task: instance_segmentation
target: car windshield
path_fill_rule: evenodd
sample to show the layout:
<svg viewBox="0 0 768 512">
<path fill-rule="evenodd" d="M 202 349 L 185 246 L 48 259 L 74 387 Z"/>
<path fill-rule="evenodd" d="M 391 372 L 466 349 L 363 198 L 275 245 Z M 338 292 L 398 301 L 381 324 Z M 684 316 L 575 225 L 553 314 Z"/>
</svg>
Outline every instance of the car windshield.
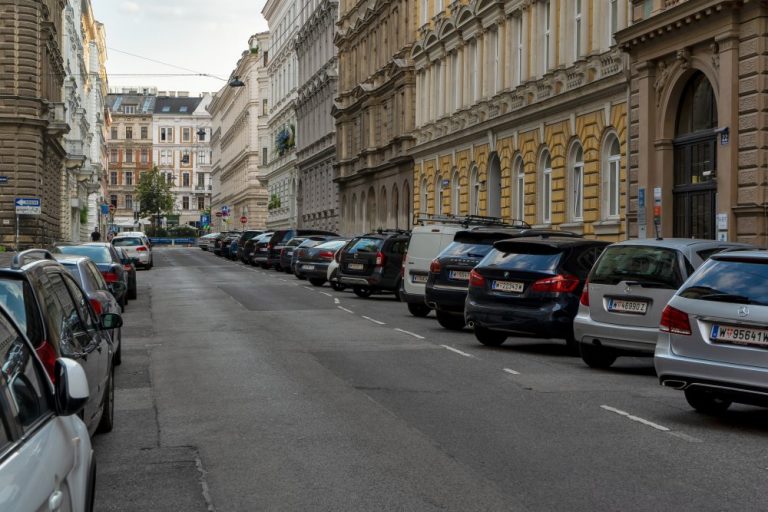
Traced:
<svg viewBox="0 0 768 512">
<path fill-rule="evenodd" d="M 768 289 L 765 285 L 768 280 L 768 262 L 752 260 L 709 260 L 685 283 L 685 287 L 679 292 L 679 296 L 692 299 L 743 304 L 768 305 Z"/>
<path fill-rule="evenodd" d="M 438 257 L 477 258 L 485 257 L 493 248 L 492 244 L 496 240 L 488 239 L 479 240 L 477 239 L 466 239 L 468 240 L 455 241 L 450 244 L 442 251 Z"/>
<path fill-rule="evenodd" d="M 642 286 L 650 286 L 660 288 L 677 289 L 682 285 L 683 279 L 678 262 L 678 252 L 674 249 L 646 246 L 624 245 L 615 245 L 607 248 L 597 262 L 589 277 L 590 283 L 614 285 L 624 281 L 632 281 Z"/>
<path fill-rule="evenodd" d="M 335 241 L 325 242 L 320 244 L 316 246 L 318 250 L 319 249 L 324 250 L 322 249 L 335 250 L 342 248 L 349 240 L 333 240 Z"/>
<path fill-rule="evenodd" d="M 87 256 L 97 263 L 112 263 L 112 258 L 110 252 L 106 247 L 100 246 L 74 245 L 72 246 L 60 246 L 55 248 L 55 252 L 72 255 Z"/>
<path fill-rule="evenodd" d="M 553 272 L 557 267 L 562 257 L 563 252 L 529 253 L 506 253 L 494 248 L 481 262 L 478 266 L 487 266 L 499 268 L 506 270 L 521 270 L 535 272 Z"/>
<path fill-rule="evenodd" d="M 347 252 L 350 254 L 361 253 L 377 253 L 384 243 L 384 239 L 372 238 L 361 238 L 352 245 Z"/>
<path fill-rule="evenodd" d="M 0 302 L 19 325 L 22 330 L 27 331 L 27 320 L 25 304 L 25 287 L 28 294 L 29 292 L 28 286 L 24 281 L 15 279 L 7 279 L 0 276 Z"/>
<path fill-rule="evenodd" d="M 116 238 L 112 240 L 112 244 L 116 246 L 130 247 L 135 246 L 139 246 L 143 245 L 143 241 L 139 238 L 132 238 L 125 237 L 121 238 Z"/>
</svg>

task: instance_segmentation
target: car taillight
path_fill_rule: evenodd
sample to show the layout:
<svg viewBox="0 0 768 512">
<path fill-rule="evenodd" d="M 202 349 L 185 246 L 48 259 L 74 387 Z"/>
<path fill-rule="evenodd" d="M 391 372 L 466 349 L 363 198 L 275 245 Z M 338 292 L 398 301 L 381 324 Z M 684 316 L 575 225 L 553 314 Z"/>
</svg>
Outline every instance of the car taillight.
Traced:
<svg viewBox="0 0 768 512">
<path fill-rule="evenodd" d="M 570 293 L 575 291 L 578 287 L 580 281 L 577 277 L 570 275 L 558 275 L 554 277 L 542 279 L 534 282 L 531 289 L 535 292 L 558 293 Z"/>
<path fill-rule="evenodd" d="M 101 303 L 96 299 L 94 298 L 90 298 L 89 301 L 93 309 L 97 316 L 99 316 L 102 314 L 103 310 Z"/>
<path fill-rule="evenodd" d="M 324 250 L 319 253 L 319 258 L 330 260 L 334 258 L 334 254 L 332 251 Z"/>
<path fill-rule="evenodd" d="M 268 243 L 266 247 L 267 249 L 267 251 L 271 251 L 273 246 L 271 246 L 273 245 Z"/>
<path fill-rule="evenodd" d="M 688 316 L 687 314 L 668 305 L 663 310 L 659 327 L 660 331 L 674 334 L 691 335 L 691 328 Z"/>
<path fill-rule="evenodd" d="M 469 286 L 474 287 L 484 287 L 486 282 L 485 278 L 475 270 L 470 271 Z"/>
<path fill-rule="evenodd" d="M 56 353 L 52 345 L 45 339 L 36 349 L 36 352 L 50 378 L 53 383 L 56 381 L 55 372 Z"/>
<path fill-rule="evenodd" d="M 123 266 L 124 270 L 129 271 L 133 270 L 132 269 L 132 266 L 129 264 L 124 264 Z"/>
<path fill-rule="evenodd" d="M 580 299 L 580 304 L 589 307 L 590 303 L 589 298 L 589 284 L 588 279 L 585 283 Z"/>
<path fill-rule="evenodd" d="M 430 267 L 430 273 L 439 274 L 441 271 L 441 264 L 439 260 L 435 259 L 431 262 Z"/>
<path fill-rule="evenodd" d="M 380 251 L 376 254 L 375 266 L 383 266 L 385 262 L 385 258 L 384 254 Z"/>
<path fill-rule="evenodd" d="M 113 272 L 104 272 L 103 275 L 104 278 L 107 283 L 116 283 L 119 281 L 119 277 L 117 273 Z"/>
<path fill-rule="evenodd" d="M 286 253 L 286 249 L 288 248 L 282 248 L 280 251 L 280 255 L 281 257 L 285 256 Z"/>
<path fill-rule="evenodd" d="M 148 249 L 144 246 L 138 246 L 136 249 L 137 252 L 146 252 L 147 250 Z"/>
</svg>

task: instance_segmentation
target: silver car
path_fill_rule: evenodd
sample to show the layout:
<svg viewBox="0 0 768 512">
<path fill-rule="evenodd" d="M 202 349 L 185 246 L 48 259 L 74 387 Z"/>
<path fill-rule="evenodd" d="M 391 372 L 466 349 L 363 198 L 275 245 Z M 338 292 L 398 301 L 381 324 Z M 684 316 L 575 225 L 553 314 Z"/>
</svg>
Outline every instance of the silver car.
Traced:
<svg viewBox="0 0 768 512">
<path fill-rule="evenodd" d="M 592 368 L 607 368 L 621 355 L 653 356 L 662 310 L 675 292 L 692 273 L 711 255 L 722 251 L 754 249 L 750 245 L 709 240 L 677 239 L 649 239 L 645 240 L 629 240 L 611 245 L 604 251 L 592 269 L 582 295 L 578 312 L 574 322 L 574 336 L 579 343 L 582 360 Z"/>
<path fill-rule="evenodd" d="M 654 360 L 656 370 L 662 385 L 684 391 L 688 403 L 695 409 L 703 413 L 714 414 L 724 411 L 734 402 L 768 407 L 768 252 L 764 251 L 715 254 L 690 278 L 670 301 L 662 315 Z"/>
</svg>

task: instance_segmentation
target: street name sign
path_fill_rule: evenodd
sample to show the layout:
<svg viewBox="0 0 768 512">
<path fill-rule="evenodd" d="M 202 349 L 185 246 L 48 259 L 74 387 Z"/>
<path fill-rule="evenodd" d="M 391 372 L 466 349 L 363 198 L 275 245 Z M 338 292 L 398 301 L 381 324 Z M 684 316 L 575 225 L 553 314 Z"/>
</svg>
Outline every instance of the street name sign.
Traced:
<svg viewBox="0 0 768 512">
<path fill-rule="evenodd" d="M 9 179 L 9 177 L 7 176 L 0 176 L 0 185 L 4 185 L 8 183 Z"/>
<path fill-rule="evenodd" d="M 15 213 L 18 215 L 41 215 L 41 198 L 15 198 Z"/>
</svg>

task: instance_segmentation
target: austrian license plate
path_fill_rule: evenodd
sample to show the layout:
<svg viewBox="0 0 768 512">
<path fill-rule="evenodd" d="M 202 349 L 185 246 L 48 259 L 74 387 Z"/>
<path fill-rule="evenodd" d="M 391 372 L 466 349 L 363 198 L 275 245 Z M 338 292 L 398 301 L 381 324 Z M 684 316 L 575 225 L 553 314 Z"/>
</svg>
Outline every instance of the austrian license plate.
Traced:
<svg viewBox="0 0 768 512">
<path fill-rule="evenodd" d="M 363 270 L 364 268 L 364 264 L 358 263 L 351 263 L 347 265 L 347 268 L 350 270 Z"/>
<path fill-rule="evenodd" d="M 763 347 L 768 347 L 768 330 L 764 329 L 748 328 L 713 324 L 711 330 L 710 336 L 713 341 L 723 342 L 744 345 L 755 345 Z"/>
<path fill-rule="evenodd" d="M 471 273 L 464 271 L 449 271 L 449 278 L 455 280 L 459 280 L 468 281 L 469 279 L 469 274 Z"/>
<path fill-rule="evenodd" d="M 492 281 L 492 289 L 498 291 L 521 293 L 524 288 L 524 284 L 520 282 L 500 281 Z"/>
<path fill-rule="evenodd" d="M 313 265 L 302 265 L 301 269 L 306 271 L 313 270 L 315 269 L 315 266 Z"/>
<path fill-rule="evenodd" d="M 424 275 L 415 274 L 411 274 L 411 278 L 413 283 L 426 283 L 428 278 Z"/>
<path fill-rule="evenodd" d="M 647 313 L 648 302 L 644 301 L 638 301 L 619 299 L 608 299 L 608 311 L 611 312 L 630 313 L 643 314 Z"/>
</svg>

